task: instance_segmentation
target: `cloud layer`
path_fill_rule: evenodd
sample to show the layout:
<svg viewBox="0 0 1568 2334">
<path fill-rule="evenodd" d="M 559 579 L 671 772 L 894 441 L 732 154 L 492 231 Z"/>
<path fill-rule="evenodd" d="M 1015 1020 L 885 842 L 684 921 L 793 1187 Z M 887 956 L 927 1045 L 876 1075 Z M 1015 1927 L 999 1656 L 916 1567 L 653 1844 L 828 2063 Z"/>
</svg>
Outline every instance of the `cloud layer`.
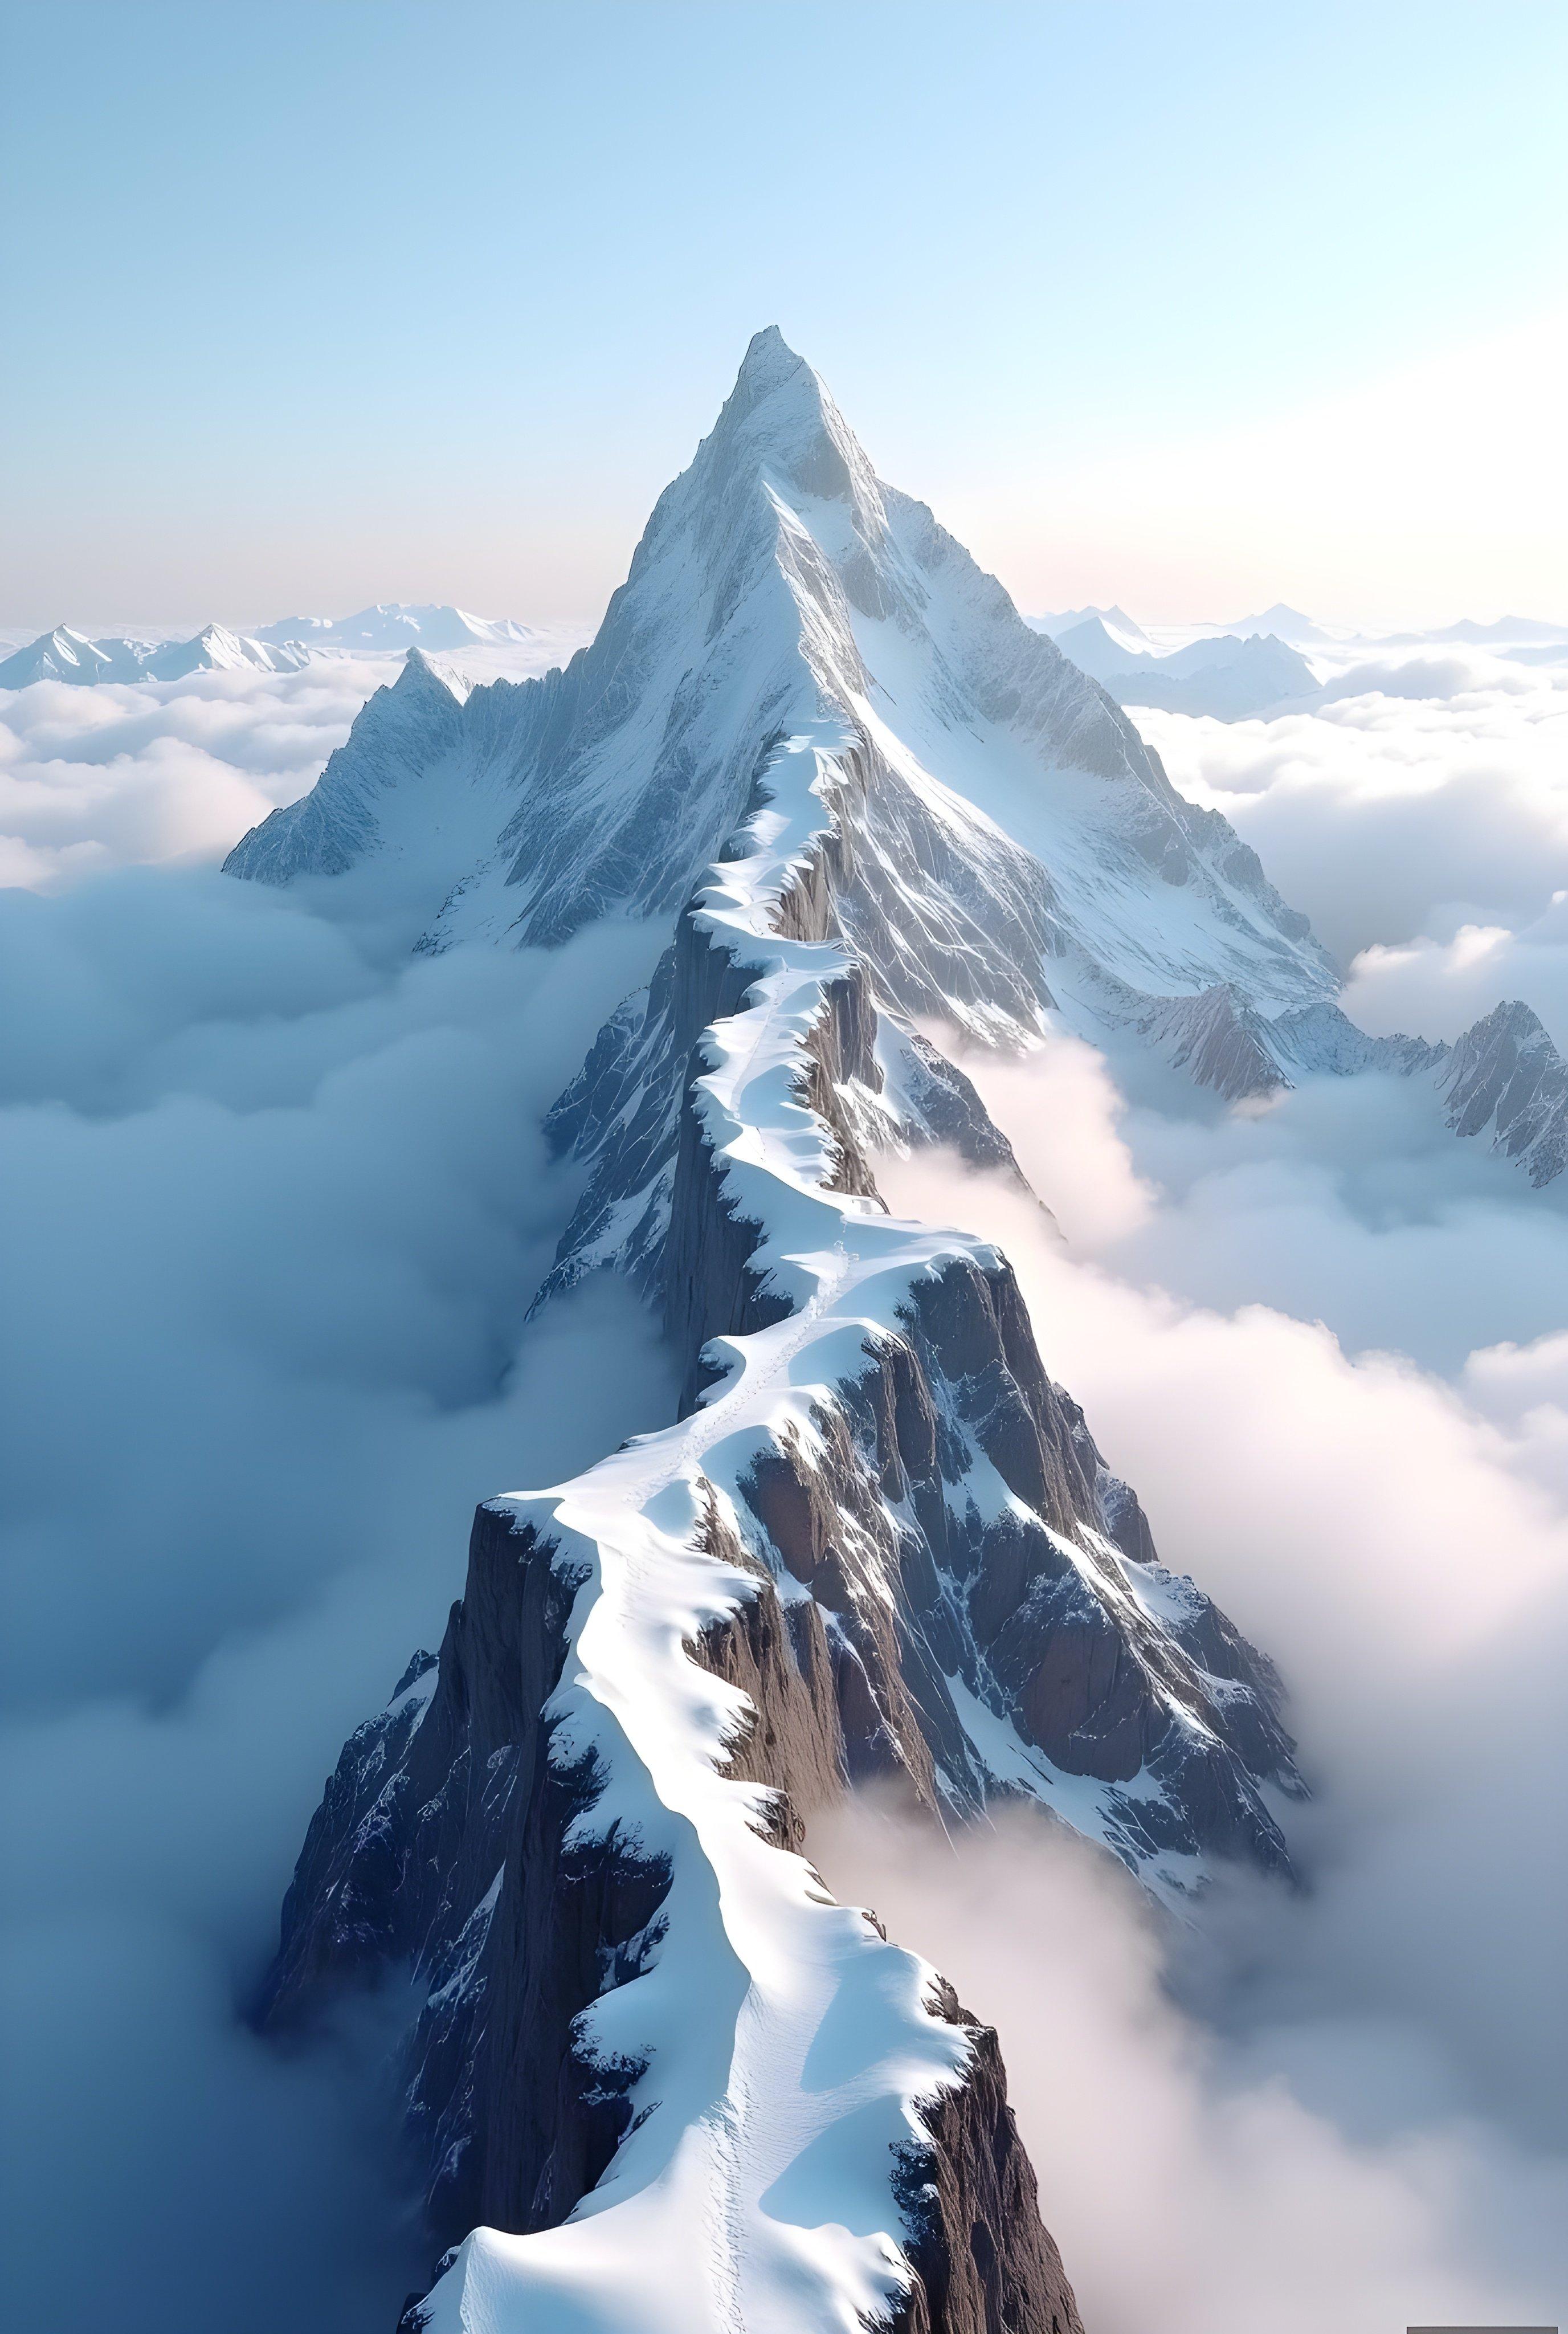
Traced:
<svg viewBox="0 0 1568 2334">
<path fill-rule="evenodd" d="M 933 1847 L 828 1834 L 828 1866 L 943 1965 L 1000 2030 L 1048 2209 L 1092 2322 L 1113 2334 L 1160 2322 L 1180 2334 L 1303 2333 L 1328 2313 L 1354 2334 L 1394 2323 L 1521 2320 L 1551 2316 L 1568 2263 L 1551 2232 L 1568 2226 L 1568 2058 L 1558 2005 L 1565 1876 L 1555 1847 L 1565 1755 L 1559 1679 L 1568 1651 L 1568 1351 L 1561 1336 L 1472 1352 L 1450 1383 L 1393 1352 L 1348 1355 L 1327 1328 L 1255 1304 L 1207 1306 L 1075 1257 L 1008 1188 L 929 1159 L 883 1164 L 878 1181 L 895 1208 L 958 1221 L 1002 1243 L 1018 1268 L 1048 1366 L 1082 1403 L 1110 1463 L 1139 1487 L 1165 1560 L 1193 1575 L 1281 1664 L 1315 1803 L 1285 1818 L 1308 1893 L 1284 1898 L 1239 1882 L 1217 1892 L 1176 1961 L 1116 1883 L 1052 1845 L 964 1846 L 949 1867 Z M 1163 1205 L 1125 1155 L 1100 1217 L 1155 1232 Z M 1325 1231 L 1309 1210 L 1262 1237 L 1300 1240 Z M 1028 1124 L 999 1113 L 1028 1165 Z M 1462 1327 L 1479 1295 L 1460 1288 L 1450 1299 Z M 1060 1122 L 1066 1086 L 1059 1078 L 1041 1115 Z"/>
<path fill-rule="evenodd" d="M 334 660 L 287 674 L 200 673 L 176 683 L 76 687 L 50 682 L 0 695 L 0 882 L 43 889 L 112 866 L 219 860 L 247 826 L 306 791 L 373 688 L 395 677 L 396 661 Z"/>
<path fill-rule="evenodd" d="M 622 1294 L 593 1288 L 522 1337 L 521 1319 L 572 1194 L 543 1154 L 537 1119 L 608 1008 L 643 971 L 647 935 L 601 929 L 556 957 L 407 957 L 432 903 L 352 881 L 284 898 L 209 872 L 243 826 L 304 789 L 380 671 L 361 664 L 123 690 L 36 689 L 0 700 L 0 819 L 24 892 L 0 894 L 0 1150 L 8 1248 L 5 1853 L 35 1905 L 0 1942 L 23 2046 L 5 2093 L 14 2306 L 63 2334 L 204 2324 L 221 2280 L 226 2334 L 270 2334 L 285 2320 L 380 2334 L 423 2266 L 375 2134 L 380 2033 L 373 2009 L 303 2060 L 260 2049 L 233 2014 L 268 1948 L 292 1857 L 340 1741 L 443 1623 L 476 1495 L 564 1475 L 671 1400 L 648 1322 Z M 1553 1895 L 1568 1454 L 1568 1205 L 1448 1133 L 1429 1091 L 1399 1080 L 1317 1081 L 1264 1112 L 1224 1113 L 1150 1066 L 1060 1038 L 1027 1066 L 969 1065 L 1072 1245 L 1053 1245 L 1012 1195 L 933 1162 L 885 1169 L 890 1197 L 1002 1238 L 1019 1261 L 1045 1355 L 1149 1505 L 1158 1538 L 1285 1667 L 1318 1804 L 1295 1824 L 1313 1893 L 1289 1905 L 1227 1892 L 1178 1964 L 1111 1875 L 1055 1846 L 966 1850 L 958 1886 L 905 1888 L 897 1857 L 852 1842 L 873 1898 L 999 2021 L 1052 2217 L 1100 2334 L 1207 2334 L 1551 2314 L 1539 2233 L 1554 2224 L 1563 2133 Z M 1274 725 L 1146 719 L 1179 785 L 1223 807 L 1355 966 L 1352 1010 L 1442 1035 L 1509 992 L 1560 1017 L 1561 902 L 1568 879 L 1563 678 L 1461 654 L 1414 675 L 1400 661 Z"/>
<path fill-rule="evenodd" d="M 1219 2036 L 1178 1998 L 1171 1966 L 1198 1949 L 1161 1930 L 1134 1884 L 1106 1858 L 1042 1819 L 1005 1813 L 992 1825 L 946 1837 L 871 1804 L 814 1823 L 809 1847 L 838 1895 L 872 1906 L 890 1929 L 949 1975 L 967 2008 L 998 2029 L 1021 2132 L 1038 2176 L 1042 2214 L 1061 2246 L 1086 2325 L 1103 2334 L 1315 2334 L 1325 2323 L 1358 2334 L 1411 2324 L 1527 2322 L 1556 2308 L 1563 2262 L 1542 2256 L 1541 2238 L 1565 2199 L 1561 2172 L 1461 2117 L 1435 2117 L 1420 2128 L 1353 2128 L 1280 2060 L 1285 2049 L 1367 2065 L 1381 2041 L 1399 2065 L 1397 2038 L 1309 2021 L 1255 2039 Z"/>
<path fill-rule="evenodd" d="M 1553 902 L 1568 889 L 1568 664 L 1523 664 L 1468 650 L 1387 656 L 1341 670 L 1323 703 L 1273 720 L 1228 724 L 1148 711 L 1136 718 L 1184 794 L 1223 811 L 1259 853 L 1273 880 L 1347 965 L 1363 950 L 1419 945 L 1396 979 L 1381 958 L 1357 963 L 1346 1008 L 1380 1030 L 1394 1011 L 1420 1034 L 1451 1037 L 1455 1014 L 1486 985 L 1459 977 L 1480 963 L 1474 940 L 1450 947 L 1467 924 L 1492 933 L 1487 976 L 1514 984 L 1486 996 L 1485 1009 L 1502 994 L 1522 994 L 1568 1046 L 1568 1016 Z"/>
<path fill-rule="evenodd" d="M 599 929 L 556 955 L 407 960 L 285 898 L 202 871 L 127 870 L 49 897 L 0 893 L 0 975 L 12 995 L 0 1078 L 5 1410 L 5 1853 L 8 1891 L 7 2295 L 21 2321 L 68 2333 L 206 2325 L 220 2291 L 225 2334 L 272 2334 L 284 2322 L 383 2334 L 424 2266 L 385 2161 L 377 2021 L 368 2016 L 305 2059 L 279 2059 L 235 2019 L 274 1939 L 280 1896 L 323 1778 L 352 1725 L 385 1700 L 414 1645 L 436 1643 L 460 1583 L 471 1507 L 488 1491 L 559 1480 L 672 1401 L 651 1325 L 625 1293 L 599 1286 L 558 1308 L 521 1345 L 522 1317 L 572 1197 L 572 1181 L 546 1161 L 538 1118 L 612 1003 L 646 969 L 647 932 Z"/>
</svg>

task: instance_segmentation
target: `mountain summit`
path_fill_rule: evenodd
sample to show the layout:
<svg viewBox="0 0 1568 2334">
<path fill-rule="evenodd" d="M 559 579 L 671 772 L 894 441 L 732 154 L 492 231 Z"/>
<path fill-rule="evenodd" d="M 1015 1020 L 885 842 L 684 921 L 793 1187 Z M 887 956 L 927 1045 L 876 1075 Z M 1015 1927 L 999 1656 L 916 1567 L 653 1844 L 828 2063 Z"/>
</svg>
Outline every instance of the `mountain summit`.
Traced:
<svg viewBox="0 0 1568 2334">
<path fill-rule="evenodd" d="M 305 802 L 275 813 L 231 854 L 230 871 L 275 882 L 421 853 L 429 826 L 481 796 L 495 816 L 493 837 L 434 911 L 426 948 L 478 936 L 515 945 L 557 939 L 607 909 L 654 913 L 677 906 L 745 815 L 755 774 L 785 722 L 832 713 L 878 763 L 877 805 L 846 902 L 857 938 L 878 918 L 913 916 L 943 961 L 884 938 L 880 974 L 906 1009 L 957 1010 L 980 1036 L 1033 1036 L 1047 1006 L 1121 1020 L 1149 994 L 1189 993 L 1225 979 L 1268 1010 L 1332 995 L 1335 970 L 1223 819 L 1186 804 L 1121 712 L 1017 612 L 924 506 L 880 483 L 820 379 L 773 329 L 755 336 L 713 431 L 657 506 L 595 641 L 560 672 L 472 692 L 446 753 L 413 779 L 388 735 L 389 696 L 377 697 Z M 965 911 L 927 896 L 941 863 L 960 863 Z"/>
<path fill-rule="evenodd" d="M 538 1306 L 588 1272 L 623 1274 L 658 1311 L 683 1380 L 678 1416 L 566 1482 L 486 1500 L 438 1655 L 417 1654 L 387 1706 L 348 1743 L 304 1842 L 260 2016 L 273 2030 L 311 2019 L 333 1989 L 411 1968 L 418 1997 L 402 2050 L 409 2134 L 424 2181 L 436 2281 L 404 2322 L 439 2334 L 796 2334 L 878 2323 L 910 2334 L 1078 2334 L 1078 2314 L 1012 2119 L 996 2037 L 870 1917 L 834 1903 L 803 1852 L 812 1814 L 873 1779 L 952 1822 L 1003 1799 L 1034 1801 L 1107 1847 L 1161 1898 L 1180 1898 L 1218 1857 L 1288 1869 L 1265 1788 L 1297 1789 L 1273 1673 L 1194 1584 L 1163 1568 L 1135 1494 L 1107 1468 L 1081 1410 L 1047 1373 L 1007 1260 L 986 1243 L 888 1215 L 875 1187 L 879 1153 L 937 1139 L 1017 1174 L 969 1084 L 915 1026 L 930 1015 L 1017 1046 L 1053 1007 L 1135 1026 L 1236 1077 L 1272 1017 L 1332 1014 L 1332 968 L 1223 820 L 1182 803 L 1120 710 L 1018 614 L 924 507 L 880 483 L 819 380 L 772 331 L 756 337 L 713 432 L 658 504 L 594 643 L 543 680 L 463 690 L 420 656 L 371 700 L 310 796 L 256 828 L 228 863 L 255 879 L 431 877 L 427 949 L 553 943 L 609 912 L 646 917 L 666 940 L 654 979 L 611 1018 L 550 1118 L 585 1182 Z"/>
</svg>

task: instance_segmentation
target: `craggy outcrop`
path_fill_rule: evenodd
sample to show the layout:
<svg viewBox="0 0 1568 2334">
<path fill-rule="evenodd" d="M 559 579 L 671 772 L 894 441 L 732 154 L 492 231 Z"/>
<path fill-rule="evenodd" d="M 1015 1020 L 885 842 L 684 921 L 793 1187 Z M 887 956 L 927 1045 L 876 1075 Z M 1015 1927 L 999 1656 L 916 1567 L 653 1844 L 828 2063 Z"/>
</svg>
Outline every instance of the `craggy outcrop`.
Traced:
<svg viewBox="0 0 1568 2334">
<path fill-rule="evenodd" d="M 1047 1377 L 1009 1267 L 985 1250 L 949 1258 L 914 1278 L 897 1320 L 810 1410 L 807 1430 L 766 1437 L 726 1498 L 708 1496 L 701 1545 L 747 1586 L 730 1610 L 691 1635 L 690 1659 L 744 1694 L 746 1722 L 727 1750 L 726 1774 L 765 1789 L 756 1821 L 779 1849 L 799 1848 L 804 1817 L 856 1781 L 894 1777 L 925 1804 L 961 1812 L 1055 1774 L 1097 1779 L 1107 1840 L 1138 1869 L 1179 1873 L 1215 1853 L 1285 1863 L 1256 1781 L 1293 1777 L 1271 1672 L 1196 1590 L 1161 1571 L 1137 1500 L 1106 1471 L 1078 1408 Z M 595 1799 L 593 1760 L 552 1753 L 552 1712 L 582 1567 L 533 1522 L 487 1506 L 476 1518 L 467 1586 L 433 1668 L 416 1664 L 387 1711 L 349 1743 L 304 1847 L 263 2014 L 273 2025 L 307 2017 L 325 1985 L 411 1963 L 428 1995 L 407 2049 L 409 2125 L 438 2252 L 478 2225 L 521 2232 L 555 2225 L 604 2174 L 635 2112 L 630 2095 L 646 2065 L 583 2046 L 582 2013 L 658 1958 L 669 1865 L 615 1829 L 577 1842 L 572 1827 Z M 935 2099 L 898 2177 L 914 2275 L 901 2322 L 937 2334 L 1077 2327 L 1006 2103 L 994 2035 L 964 2025 L 971 2045 L 966 2084 Z M 737 1210 L 698 1101 L 708 1051 L 697 1042 L 681 1090 L 670 1226 L 659 1263 L 669 1329 L 688 1362 L 687 1412 L 716 1373 L 712 1344 L 787 1321 L 792 1307 L 757 1262 L 758 1224 Z M 832 1186 L 876 1204 L 843 1087 L 877 1084 L 875 1014 L 854 970 L 827 981 L 801 1053 L 797 1094 L 822 1114 Z M 743 1012 L 756 978 L 691 916 L 675 944 L 672 1012 L 710 1027 Z"/>
</svg>

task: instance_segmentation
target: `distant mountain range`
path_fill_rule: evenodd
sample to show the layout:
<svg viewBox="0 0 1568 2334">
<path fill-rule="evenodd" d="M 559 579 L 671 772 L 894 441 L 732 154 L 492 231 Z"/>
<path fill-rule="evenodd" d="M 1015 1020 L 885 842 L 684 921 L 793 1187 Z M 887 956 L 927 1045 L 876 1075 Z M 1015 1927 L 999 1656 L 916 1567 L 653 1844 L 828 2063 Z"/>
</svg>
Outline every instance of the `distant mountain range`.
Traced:
<svg viewBox="0 0 1568 2334">
<path fill-rule="evenodd" d="M 1223 627 L 1225 636 L 1246 638 L 1260 635 L 1271 635 L 1294 646 L 1329 645 L 1332 637 L 1300 612 L 1283 603 L 1276 603 L 1258 614 L 1243 618 Z"/>
<path fill-rule="evenodd" d="M 1153 644 L 1141 628 L 1116 604 L 1107 609 L 1090 606 L 1028 618 L 1031 628 L 1054 640 L 1092 622 L 1097 622 L 1128 647 L 1153 651 Z"/>
<path fill-rule="evenodd" d="M 43 680 L 91 686 L 101 682 L 177 680 L 195 671 L 251 669 L 277 671 L 297 669 L 308 661 L 309 651 L 296 642 L 273 644 L 211 624 L 188 641 L 171 642 L 119 638 L 92 639 L 65 625 L 58 626 L 0 662 L 0 688 L 16 690 Z"/>
<path fill-rule="evenodd" d="M 1284 700 L 1310 694 L 1320 686 L 1312 667 L 1297 650 L 1272 633 L 1243 632 L 1199 640 L 1171 654 L 1157 654 L 1142 632 L 1119 611 L 1079 612 L 1079 620 L 1057 629 L 1058 618 L 1034 620 L 1078 669 L 1092 676 L 1118 703 L 1232 720 L 1254 717 Z"/>
<path fill-rule="evenodd" d="M 1050 638 L 1120 704 L 1232 720 L 1256 718 L 1315 692 L 1322 683 L 1301 649 L 1466 644 L 1502 649 L 1522 662 L 1554 662 L 1568 645 L 1568 626 L 1514 616 L 1486 623 L 1468 619 L 1426 632 L 1337 641 L 1300 612 L 1282 603 L 1221 631 L 1207 629 L 1175 652 L 1162 651 L 1146 632 L 1119 606 L 1073 610 L 1030 619 L 1032 628 Z"/>
<path fill-rule="evenodd" d="M 0 689 L 20 689 L 43 680 L 77 685 L 176 680 L 197 671 L 252 669 L 271 671 L 298 670 L 314 654 L 397 654 L 415 646 L 433 651 L 530 645 L 542 636 L 511 619 L 484 619 L 452 606 L 380 603 L 345 618 L 293 617 L 264 627 L 251 635 L 212 623 L 187 641 L 91 636 L 65 625 L 57 626 L 0 662 Z"/>
<path fill-rule="evenodd" d="M 1555 623 L 1513 616 L 1505 616 L 1489 624 L 1465 619 L 1447 627 L 1416 635 L 1398 634 L 1395 638 L 1413 637 L 1434 642 L 1484 645 L 1505 643 L 1568 643 L 1568 623 Z"/>
<path fill-rule="evenodd" d="M 386 653 L 418 646 L 427 651 L 446 652 L 474 646 L 526 645 L 539 637 L 534 629 L 506 618 L 486 619 L 449 605 L 378 603 L 346 618 L 293 617 L 259 629 L 255 638 L 265 644 L 296 642 L 336 651 Z"/>
<path fill-rule="evenodd" d="M 293 615 L 243 633 L 212 623 L 184 641 L 159 636 L 92 636 L 63 624 L 14 650 L 0 664 L 0 689 L 16 690 L 44 680 L 77 685 L 176 680 L 201 670 L 294 670 L 314 655 L 391 656 L 416 648 L 442 655 L 477 649 L 534 649 L 544 658 L 569 652 L 576 640 L 505 618 L 486 618 L 447 604 L 377 603 L 343 618 Z M 1029 628 L 1053 640 L 1120 703 L 1233 720 L 1253 717 L 1319 686 L 1301 648 L 1344 645 L 1300 612 L 1282 603 L 1224 628 L 1210 628 L 1175 653 L 1166 653 L 1121 605 L 1086 606 L 1029 618 Z M 1568 625 L 1506 616 L 1488 624 L 1467 619 L 1429 632 L 1391 633 L 1389 641 L 1508 647 L 1526 661 L 1541 661 L 1568 641 Z"/>
</svg>

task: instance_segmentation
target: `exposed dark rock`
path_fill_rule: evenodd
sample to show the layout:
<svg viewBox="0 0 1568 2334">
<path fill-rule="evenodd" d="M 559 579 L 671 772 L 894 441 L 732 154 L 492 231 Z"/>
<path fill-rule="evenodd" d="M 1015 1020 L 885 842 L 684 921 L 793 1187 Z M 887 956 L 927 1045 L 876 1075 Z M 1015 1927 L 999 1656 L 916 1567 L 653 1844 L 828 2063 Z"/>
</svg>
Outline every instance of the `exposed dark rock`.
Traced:
<svg viewBox="0 0 1568 2334">
<path fill-rule="evenodd" d="M 1009 2107 L 996 2030 L 971 2019 L 944 1981 L 938 2004 L 943 2015 L 967 2030 L 970 2045 L 968 2078 L 963 2089 L 946 2095 L 928 2111 L 930 2146 L 908 2151 L 899 2171 L 899 2187 L 909 2232 L 907 2246 L 918 2280 L 897 2322 L 902 2334 L 1083 2334 L 1077 2306 L 1056 2245 L 1041 2221 L 1035 2180 Z"/>
</svg>

